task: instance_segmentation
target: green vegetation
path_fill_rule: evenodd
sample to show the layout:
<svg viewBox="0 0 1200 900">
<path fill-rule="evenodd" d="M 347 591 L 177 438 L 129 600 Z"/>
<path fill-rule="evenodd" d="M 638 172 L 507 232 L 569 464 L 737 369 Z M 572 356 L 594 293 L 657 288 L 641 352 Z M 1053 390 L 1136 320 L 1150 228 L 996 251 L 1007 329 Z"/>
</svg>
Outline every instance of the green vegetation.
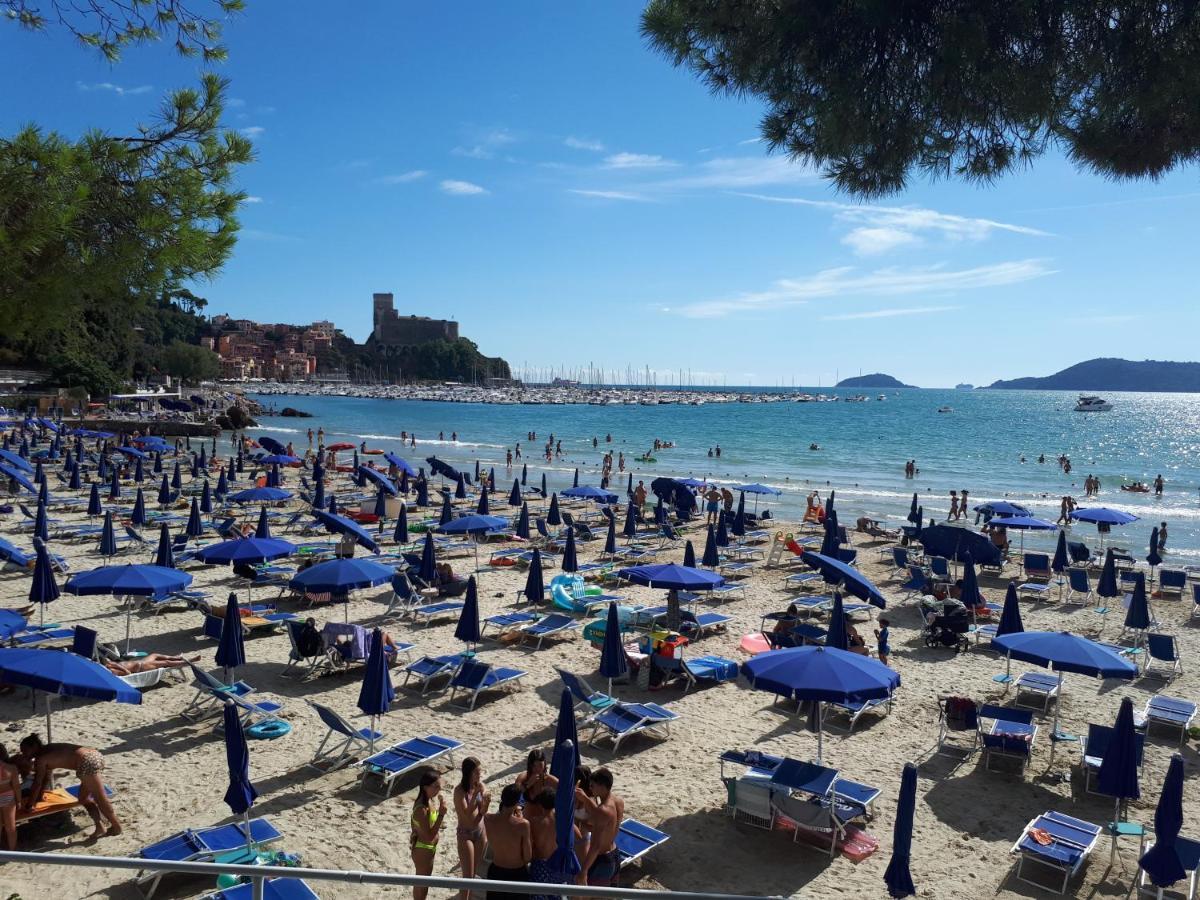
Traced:
<svg viewBox="0 0 1200 900">
<path fill-rule="evenodd" d="M 383 350 L 370 339 L 362 346 L 338 331 L 335 337 L 332 350 L 317 357 L 320 371 L 341 370 L 355 378 L 374 378 L 394 382 L 448 380 L 472 382 L 489 378 L 511 378 L 509 364 L 501 358 L 484 356 L 473 341 L 461 337 L 455 341 L 440 340 L 421 345 Z"/>
<path fill-rule="evenodd" d="M 1076 364 L 1049 376 L 1041 377 L 1028 377 L 997 381 L 990 385 L 990 389 L 1023 389 L 1089 391 L 1179 392 L 1188 393 L 1200 392 L 1200 363 L 1146 360 L 1133 361 L 1116 358 L 1098 358 Z"/>
<path fill-rule="evenodd" d="M 791 0 L 787 3 L 746 0 L 651 0 L 643 13 L 642 32 L 674 65 L 689 68 L 715 92 L 754 97 L 768 105 L 760 130 L 768 146 L 820 169 L 841 191 L 866 198 L 902 191 L 913 172 L 985 183 L 1034 160 L 1052 146 L 1063 149 L 1078 167 L 1112 178 L 1156 178 L 1200 154 L 1200 7 L 1182 1 L 1099 3 L 1093 0 Z"/>
</svg>

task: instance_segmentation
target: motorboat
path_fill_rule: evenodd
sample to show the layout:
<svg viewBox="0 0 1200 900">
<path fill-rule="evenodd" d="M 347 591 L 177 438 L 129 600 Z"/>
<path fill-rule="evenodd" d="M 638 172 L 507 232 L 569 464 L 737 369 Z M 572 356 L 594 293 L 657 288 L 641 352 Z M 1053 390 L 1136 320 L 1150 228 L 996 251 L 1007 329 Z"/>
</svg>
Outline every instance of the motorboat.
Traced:
<svg viewBox="0 0 1200 900">
<path fill-rule="evenodd" d="M 947 406 L 943 406 L 938 408 L 937 413 L 950 413 L 953 411 L 951 407 Z"/>
<path fill-rule="evenodd" d="M 1101 397 L 1088 395 L 1081 395 L 1078 399 L 1075 411 L 1080 412 L 1105 412 L 1112 410 L 1112 405 Z"/>
</svg>

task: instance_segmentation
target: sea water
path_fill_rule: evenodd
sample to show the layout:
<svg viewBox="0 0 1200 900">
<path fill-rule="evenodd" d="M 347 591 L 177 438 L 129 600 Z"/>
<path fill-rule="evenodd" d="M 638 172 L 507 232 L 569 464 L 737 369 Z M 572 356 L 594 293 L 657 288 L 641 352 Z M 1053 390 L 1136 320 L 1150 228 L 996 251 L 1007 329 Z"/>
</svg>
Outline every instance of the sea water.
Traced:
<svg viewBox="0 0 1200 900">
<path fill-rule="evenodd" d="M 781 497 L 760 497 L 757 502 L 784 518 L 799 518 L 810 490 L 835 491 L 843 524 L 865 515 L 901 525 L 916 490 L 926 518 L 946 519 L 950 490 L 969 490 L 970 505 L 1003 498 L 1026 505 L 1034 515 L 1055 521 L 1063 494 L 1074 496 L 1081 506 L 1106 506 L 1136 514 L 1140 520 L 1108 534 L 1106 542 L 1144 557 L 1152 527 L 1165 520 L 1169 526 L 1167 564 L 1200 562 L 1200 395 L 1111 393 L 1112 412 L 1075 413 L 1075 394 L 1044 391 L 906 390 L 871 392 L 868 402 L 707 403 L 702 405 L 495 405 L 323 397 L 258 397 L 265 405 L 296 407 L 313 415 L 308 419 L 266 417 L 257 433 L 274 434 L 300 452 L 307 448 L 306 429 L 324 427 L 327 443 L 344 441 L 397 452 L 417 467 L 432 455 L 457 465 L 496 467 L 497 490 L 506 494 L 526 462 L 532 485 L 546 472 L 550 490 L 568 488 L 578 467 L 581 484 L 597 484 L 604 452 L 622 453 L 635 482 L 665 475 L 768 484 L 782 491 Z M 1121 483 L 1151 482 L 1158 473 L 1166 481 L 1164 496 L 1121 492 Z M 1095 547 L 1100 543 L 1094 526 L 1076 523 L 1069 536 Z M 1052 548 L 1056 535 L 1028 531 L 1023 537 L 1026 548 Z M 543 445 L 550 434 L 562 442 L 563 455 L 546 464 Z M 1082 481 L 1092 473 L 1103 485 L 1099 498 L 1085 499 Z M 676 446 L 651 453 L 657 462 L 643 464 L 635 459 L 651 449 L 655 437 Z M 505 450 L 521 444 L 522 456 L 510 472 L 505 466 Z M 1069 456 L 1073 470 L 1067 476 L 1056 461 L 1060 453 Z M 416 435 L 417 447 L 401 446 L 401 431 Z M 918 477 L 905 478 L 905 461 L 916 460 Z M 614 476 L 610 487 L 622 494 L 627 476 Z M 858 392 L 825 390 L 826 394 L 848 397 Z M 1018 547 L 1022 536 L 1013 531 L 1009 539 Z M 707 454 L 719 444 L 720 459 Z"/>
</svg>

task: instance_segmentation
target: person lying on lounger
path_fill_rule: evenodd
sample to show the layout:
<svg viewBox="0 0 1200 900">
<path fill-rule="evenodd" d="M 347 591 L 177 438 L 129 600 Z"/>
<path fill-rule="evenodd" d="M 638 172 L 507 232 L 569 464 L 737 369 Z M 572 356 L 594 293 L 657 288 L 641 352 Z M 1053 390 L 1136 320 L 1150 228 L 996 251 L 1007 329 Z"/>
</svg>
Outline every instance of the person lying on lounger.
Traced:
<svg viewBox="0 0 1200 900">
<path fill-rule="evenodd" d="M 200 662 L 200 655 L 190 658 L 154 653 L 150 653 L 146 657 L 122 661 L 106 661 L 102 664 L 111 672 L 119 676 L 123 676 L 161 669 L 168 669 L 183 668 L 191 663 Z"/>
</svg>

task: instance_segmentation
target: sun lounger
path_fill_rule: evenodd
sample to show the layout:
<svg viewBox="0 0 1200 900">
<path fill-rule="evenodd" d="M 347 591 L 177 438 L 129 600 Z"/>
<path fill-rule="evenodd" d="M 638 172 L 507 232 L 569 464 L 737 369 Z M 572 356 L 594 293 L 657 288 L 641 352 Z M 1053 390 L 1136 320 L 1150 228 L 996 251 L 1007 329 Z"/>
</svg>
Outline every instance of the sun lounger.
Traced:
<svg viewBox="0 0 1200 900">
<path fill-rule="evenodd" d="M 74 627 L 59 627 L 58 628 L 34 629 L 29 629 L 13 636 L 11 640 L 13 645 L 17 647 L 35 648 L 47 648 L 53 646 L 68 646 L 74 639 Z"/>
<path fill-rule="evenodd" d="M 241 681 L 228 685 L 194 665 L 190 664 L 197 688 L 197 692 L 181 713 L 182 717 L 190 721 L 197 721 L 207 715 L 221 710 L 226 697 L 233 695 L 244 696 L 255 693 L 255 688 Z"/>
<path fill-rule="evenodd" d="M 1047 582 L 1053 574 L 1050 563 L 1050 558 L 1047 554 L 1026 552 L 1023 558 L 1023 570 L 1026 578 L 1035 578 Z"/>
<path fill-rule="evenodd" d="M 245 823 L 241 821 L 197 830 L 188 829 L 180 831 L 164 839 L 141 848 L 133 855 L 149 860 L 172 862 L 209 862 L 219 855 L 245 847 L 249 843 L 262 846 L 280 840 L 282 835 L 266 817 L 250 819 L 249 836 L 245 830 Z M 160 871 L 139 871 L 135 877 L 135 884 L 146 898 L 152 897 L 165 873 Z"/>
<path fill-rule="evenodd" d="M 652 703 L 628 703 L 618 702 L 595 714 L 590 723 L 594 727 L 590 741 L 593 745 L 602 736 L 612 740 L 614 754 L 618 751 L 621 741 L 633 735 L 644 732 L 668 738 L 670 723 L 679 719 L 679 714 L 662 706 Z"/>
<path fill-rule="evenodd" d="M 864 701 L 840 702 L 826 703 L 826 713 L 844 713 L 849 719 L 845 733 L 850 734 L 858 720 L 865 712 L 876 710 L 883 710 L 885 715 L 891 712 L 892 706 L 892 696 Z M 825 721 L 828 727 L 832 728 L 837 727 L 827 719 Z"/>
<path fill-rule="evenodd" d="M 939 728 L 937 742 L 932 752 L 935 755 L 947 755 L 962 759 L 969 757 L 978 749 L 980 737 L 978 718 L 979 705 L 972 699 L 951 695 L 939 697 Z M 965 739 L 960 741 L 952 739 L 951 735 L 957 735 Z"/>
<path fill-rule="evenodd" d="M 676 658 L 653 654 L 649 658 L 654 667 L 665 673 L 667 680 L 681 680 L 684 684 L 684 692 L 701 683 L 714 684 L 736 680 L 738 672 L 738 665 L 735 661 L 712 655 L 689 658 L 682 657 Z"/>
<path fill-rule="evenodd" d="M 1056 676 L 1043 672 L 1026 672 L 1017 679 L 1014 702 L 1018 705 L 1030 705 L 1019 702 L 1022 693 L 1042 697 L 1041 708 L 1045 713 L 1051 701 L 1057 701 L 1059 690 L 1059 680 Z"/>
<path fill-rule="evenodd" d="M 702 592 L 679 591 L 681 602 L 696 602 L 700 600 L 712 600 L 723 601 L 731 598 L 735 593 L 745 597 L 746 585 L 740 582 L 728 582 Z"/>
<path fill-rule="evenodd" d="M 1146 635 L 1146 648 L 1147 654 L 1144 671 L 1145 676 L 1153 675 L 1169 680 L 1183 673 L 1182 663 L 1174 636 L 1167 634 L 1150 633 Z M 1156 666 L 1154 662 L 1166 664 L 1165 671 Z"/>
<path fill-rule="evenodd" d="M 298 637 L 304 626 L 298 619 L 285 623 L 290 645 L 288 661 L 282 674 L 289 677 L 292 670 L 297 670 L 294 676 L 303 679 L 316 674 L 332 671 L 333 663 L 329 649 L 322 644 L 321 648 L 309 657 L 302 654 L 299 648 Z"/>
<path fill-rule="evenodd" d="M 1027 710 L 1019 710 L 985 703 L 978 711 L 979 733 L 983 749 L 985 769 L 990 769 L 993 756 L 1017 760 L 1021 769 L 1030 761 L 1039 726 L 1032 723 L 1032 713 Z M 990 720 L 991 724 L 985 728 L 983 720 Z"/>
<path fill-rule="evenodd" d="M 537 622 L 538 618 L 535 614 L 527 613 L 505 613 L 490 616 L 482 620 L 480 631 L 481 638 L 490 626 L 502 633 L 520 629 L 524 626 Z"/>
<path fill-rule="evenodd" d="M 264 879 L 262 896 L 264 900 L 319 900 L 318 894 L 302 879 L 279 876 Z M 208 895 L 203 900 L 253 900 L 255 887 L 251 882 L 246 882 Z"/>
<path fill-rule="evenodd" d="M 465 659 L 452 678 L 450 684 L 450 704 L 460 706 L 464 704 L 455 704 L 455 697 L 461 691 L 467 698 L 465 708 L 473 709 L 477 702 L 479 695 L 483 691 L 518 685 L 520 680 L 528 674 L 520 669 L 495 666 L 475 659 Z"/>
<path fill-rule="evenodd" d="M 1159 589 L 1164 599 L 1169 593 L 1182 597 L 1187 585 L 1187 574 L 1186 570 L 1161 568 L 1158 573 Z"/>
<path fill-rule="evenodd" d="M 519 629 L 523 636 L 535 638 L 537 642 L 536 647 L 540 649 L 545 638 L 563 635 L 580 627 L 579 623 L 570 617 L 560 613 L 552 613 L 535 622 L 524 625 Z"/>
<path fill-rule="evenodd" d="M 818 572 L 799 572 L 787 575 L 784 579 L 784 588 L 790 590 L 797 590 L 804 589 L 811 586 L 815 587 L 823 584 L 823 577 Z"/>
<path fill-rule="evenodd" d="M 866 819 L 868 814 L 866 805 L 844 796 L 839 789 L 840 779 L 838 771 L 815 763 L 783 758 L 775 765 L 766 783 L 770 791 L 770 805 L 773 817 L 782 817 L 796 825 L 794 840 L 799 844 L 802 831 L 829 834 L 829 852 L 832 857 L 848 824 L 858 819 Z M 739 792 L 747 779 L 742 779 L 737 786 Z"/>
<path fill-rule="evenodd" d="M 1184 870 L 1187 884 L 1186 892 L 1180 891 L 1188 900 L 1196 900 L 1200 873 L 1200 841 L 1178 835 L 1175 840 L 1174 848 Z M 1161 900 L 1166 896 L 1163 889 L 1155 886 L 1149 882 L 1144 872 L 1139 867 L 1138 882 L 1141 893 L 1154 896 Z M 1154 844 L 1154 840 L 1146 842 L 1145 850 L 1148 851 Z"/>
<path fill-rule="evenodd" d="M 243 727 L 265 723 L 283 721 L 279 715 L 284 709 L 283 704 L 267 700 L 252 700 L 236 694 L 229 694 L 227 700 L 238 708 Z M 220 722 L 217 727 L 222 727 Z"/>
<path fill-rule="evenodd" d="M 1181 745 L 1186 736 L 1189 728 L 1197 713 L 1196 703 L 1180 699 L 1156 695 L 1148 699 L 1143 710 L 1148 732 L 1150 726 L 1157 724 L 1179 729 Z"/>
<path fill-rule="evenodd" d="M 1082 741 L 1081 747 L 1082 761 L 1085 774 L 1085 792 L 1095 794 L 1100 792 L 1093 790 L 1093 776 L 1098 773 L 1113 734 L 1113 727 L 1089 723 L 1087 732 Z M 1135 733 L 1135 755 L 1139 773 L 1143 764 L 1145 734 Z"/>
<path fill-rule="evenodd" d="M 592 712 L 602 711 L 618 702 L 615 698 L 601 692 L 593 691 L 584 679 L 572 673 L 562 669 L 556 669 L 563 683 L 569 690 L 575 703 L 575 709 L 585 707 Z"/>
<path fill-rule="evenodd" d="M 637 861 L 667 841 L 670 836 L 632 818 L 626 818 L 621 823 L 615 840 L 618 857 L 618 869 Z"/>
<path fill-rule="evenodd" d="M 1017 585 L 1017 591 L 1019 595 L 1021 594 L 1032 596 L 1035 601 L 1046 601 L 1048 592 L 1051 590 L 1051 585 L 1044 582 L 1025 581 Z"/>
<path fill-rule="evenodd" d="M 355 751 L 369 748 L 372 742 L 383 740 L 383 734 L 368 728 L 356 729 L 341 716 L 329 707 L 310 700 L 305 701 L 317 714 L 328 730 L 309 763 L 313 767 L 324 772 L 335 770 L 350 761 Z"/>
<path fill-rule="evenodd" d="M 1050 869 L 1062 877 L 1061 885 L 1051 887 L 1057 894 L 1065 894 L 1070 880 L 1084 865 L 1097 842 L 1102 831 L 1100 826 L 1052 811 L 1044 814 L 1031 821 L 1025 828 L 1021 836 L 1013 846 L 1011 852 L 1019 855 L 1016 877 L 1029 884 L 1045 889 L 1045 885 L 1026 877 L 1024 867 L 1026 863 L 1037 864 Z M 1049 837 L 1049 843 L 1044 844 L 1035 839 L 1032 833 L 1036 831 Z"/>
<path fill-rule="evenodd" d="M 437 681 L 443 678 L 451 679 L 463 661 L 463 657 L 457 653 L 435 657 L 425 656 L 407 665 L 404 669 L 405 675 L 404 686 L 415 680 L 422 696 L 429 692 Z"/>
<path fill-rule="evenodd" d="M 408 613 L 417 621 L 423 620 L 427 628 L 436 618 L 455 615 L 459 614 L 465 605 L 463 601 L 447 600 L 409 608 Z"/>
<path fill-rule="evenodd" d="M 379 751 L 362 762 L 362 783 L 365 788 L 369 779 L 378 778 L 383 789 L 381 796 L 388 797 L 400 777 L 412 771 L 429 765 L 445 755 L 453 765 L 453 752 L 463 746 L 463 742 L 433 734 L 420 738 L 414 738 Z"/>
</svg>

